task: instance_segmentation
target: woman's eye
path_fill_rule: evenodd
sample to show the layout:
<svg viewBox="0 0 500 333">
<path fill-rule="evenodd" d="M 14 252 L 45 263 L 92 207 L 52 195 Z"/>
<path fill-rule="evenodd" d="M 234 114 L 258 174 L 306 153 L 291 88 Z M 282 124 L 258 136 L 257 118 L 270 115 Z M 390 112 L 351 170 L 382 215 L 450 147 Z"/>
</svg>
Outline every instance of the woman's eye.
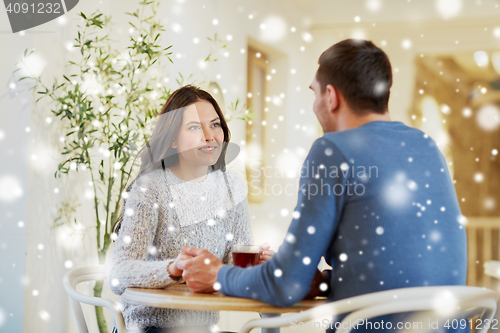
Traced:
<svg viewBox="0 0 500 333">
<path fill-rule="evenodd" d="M 195 130 L 199 129 L 199 126 L 193 126 L 188 129 L 194 129 Z"/>
<path fill-rule="evenodd" d="M 220 123 L 216 123 L 212 125 L 215 127 L 220 127 Z"/>
</svg>

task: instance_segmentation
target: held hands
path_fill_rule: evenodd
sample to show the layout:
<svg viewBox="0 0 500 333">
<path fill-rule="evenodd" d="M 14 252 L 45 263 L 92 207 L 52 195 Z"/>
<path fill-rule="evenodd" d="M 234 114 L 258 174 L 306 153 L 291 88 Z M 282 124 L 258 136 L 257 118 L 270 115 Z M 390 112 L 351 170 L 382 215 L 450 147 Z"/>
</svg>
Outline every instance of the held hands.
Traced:
<svg viewBox="0 0 500 333">
<path fill-rule="evenodd" d="M 220 259 L 207 250 L 184 246 L 182 247 L 183 253 L 179 254 L 175 260 L 168 267 L 169 274 L 172 276 L 182 276 L 192 291 L 199 293 L 213 293 L 219 289 L 213 288 L 217 281 L 217 275 L 219 270 L 223 265 Z M 264 262 L 270 260 L 275 251 L 271 250 L 269 244 L 263 243 L 261 246 L 259 264 Z"/>
<path fill-rule="evenodd" d="M 193 258 L 194 257 L 185 253 L 180 253 L 173 262 L 172 262 L 167 266 L 167 270 L 171 277 L 179 277 L 182 275 L 183 271 L 177 268 L 177 263 L 182 260 L 188 260 Z"/>
<path fill-rule="evenodd" d="M 217 281 L 217 275 L 219 270 L 223 265 L 220 259 L 205 249 L 200 249 L 192 247 L 184 246 L 182 247 L 183 252 L 178 257 L 183 254 L 187 257 L 180 258 L 176 263 L 176 269 L 180 270 L 187 284 L 194 293 L 212 293 L 218 290 L 218 289 L 213 288 Z"/>
<path fill-rule="evenodd" d="M 267 243 L 263 243 L 261 246 L 261 250 L 260 254 L 259 263 L 257 264 L 261 264 L 271 259 L 272 255 L 274 255 L 276 252 L 270 249 L 270 245 Z"/>
</svg>

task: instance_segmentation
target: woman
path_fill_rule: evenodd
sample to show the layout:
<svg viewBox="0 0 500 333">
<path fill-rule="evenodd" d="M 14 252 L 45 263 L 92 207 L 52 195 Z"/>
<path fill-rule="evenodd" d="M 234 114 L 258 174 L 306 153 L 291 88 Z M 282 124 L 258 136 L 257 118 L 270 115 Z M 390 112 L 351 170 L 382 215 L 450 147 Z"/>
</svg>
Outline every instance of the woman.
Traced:
<svg viewBox="0 0 500 333">
<path fill-rule="evenodd" d="M 112 291 L 121 295 L 127 287 L 162 288 L 182 280 L 182 272 L 175 266 L 178 260 L 190 257 L 181 250 L 183 245 L 205 248 L 216 255 L 225 263 L 232 264 L 231 245 L 236 244 L 253 244 L 247 209 L 246 186 L 244 180 L 236 172 L 225 169 L 225 160 L 230 138 L 229 130 L 219 106 L 210 94 L 193 86 L 184 86 L 170 96 L 162 109 L 153 133 L 146 146 L 140 151 L 141 165 L 138 177 L 128 188 L 124 196 L 124 211 L 114 227 L 117 235 L 109 272 L 109 279 Z M 188 332 L 208 332 L 209 326 L 218 322 L 218 313 L 209 311 L 192 311 L 154 308 L 141 305 L 123 304 L 123 313 L 127 329 L 149 332 L 170 332 L 175 327 L 189 326 Z M 267 247 L 261 255 L 261 261 L 269 259 L 273 252 Z"/>
</svg>

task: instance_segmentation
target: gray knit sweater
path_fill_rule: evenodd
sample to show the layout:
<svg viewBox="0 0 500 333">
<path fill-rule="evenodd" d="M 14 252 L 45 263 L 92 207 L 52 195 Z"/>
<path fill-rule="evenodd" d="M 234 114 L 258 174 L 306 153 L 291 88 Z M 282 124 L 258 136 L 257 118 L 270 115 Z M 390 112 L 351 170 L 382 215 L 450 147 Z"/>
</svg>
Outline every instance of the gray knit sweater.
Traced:
<svg viewBox="0 0 500 333">
<path fill-rule="evenodd" d="M 179 282 L 171 278 L 167 270 L 168 264 L 176 258 L 184 245 L 207 249 L 221 259 L 224 264 L 232 264 L 231 249 L 232 244 L 252 244 L 252 237 L 247 208 L 247 189 L 244 179 L 236 171 L 228 170 L 224 173 L 220 171 L 210 173 L 204 181 L 199 183 L 186 182 L 176 177 L 170 170 L 157 170 L 141 177 L 135 181 L 126 199 L 123 222 L 115 243 L 111 262 L 108 268 L 108 280 L 114 293 L 121 295 L 127 287 L 156 288 L 164 288 L 171 284 Z M 193 311 L 155 308 L 146 306 L 123 303 L 123 313 L 127 329 L 135 329 L 153 326 L 165 328 L 178 326 L 214 324 L 218 322 L 218 313 L 209 311 Z"/>
</svg>

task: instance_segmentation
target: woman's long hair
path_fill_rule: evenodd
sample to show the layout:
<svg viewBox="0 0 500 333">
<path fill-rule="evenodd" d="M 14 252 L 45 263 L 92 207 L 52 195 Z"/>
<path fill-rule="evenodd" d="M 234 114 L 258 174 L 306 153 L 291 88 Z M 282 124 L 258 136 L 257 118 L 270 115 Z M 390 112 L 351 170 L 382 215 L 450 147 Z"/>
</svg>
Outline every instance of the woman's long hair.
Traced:
<svg viewBox="0 0 500 333">
<path fill-rule="evenodd" d="M 157 117 L 157 123 L 151 136 L 144 147 L 138 152 L 131 167 L 127 181 L 128 184 L 135 160 L 139 156 L 141 159 L 141 165 L 137 176 L 127 188 L 126 192 L 130 191 L 134 182 L 140 177 L 161 167 L 168 168 L 176 165 L 179 161 L 178 153 L 176 148 L 172 148 L 172 143 L 177 139 L 182 123 L 184 111 L 186 107 L 198 101 L 203 100 L 210 102 L 213 106 L 220 119 L 220 125 L 224 134 L 224 142 L 219 159 L 216 163 L 209 168 L 209 172 L 220 170 L 225 172 L 225 157 L 227 148 L 227 144 L 230 140 L 230 132 L 222 112 L 216 100 L 207 92 L 194 86 L 188 85 L 178 89 L 170 95 Z M 118 233 L 121 226 L 126 199 L 124 198 L 120 209 L 120 213 L 113 226 L 113 232 Z"/>
</svg>

